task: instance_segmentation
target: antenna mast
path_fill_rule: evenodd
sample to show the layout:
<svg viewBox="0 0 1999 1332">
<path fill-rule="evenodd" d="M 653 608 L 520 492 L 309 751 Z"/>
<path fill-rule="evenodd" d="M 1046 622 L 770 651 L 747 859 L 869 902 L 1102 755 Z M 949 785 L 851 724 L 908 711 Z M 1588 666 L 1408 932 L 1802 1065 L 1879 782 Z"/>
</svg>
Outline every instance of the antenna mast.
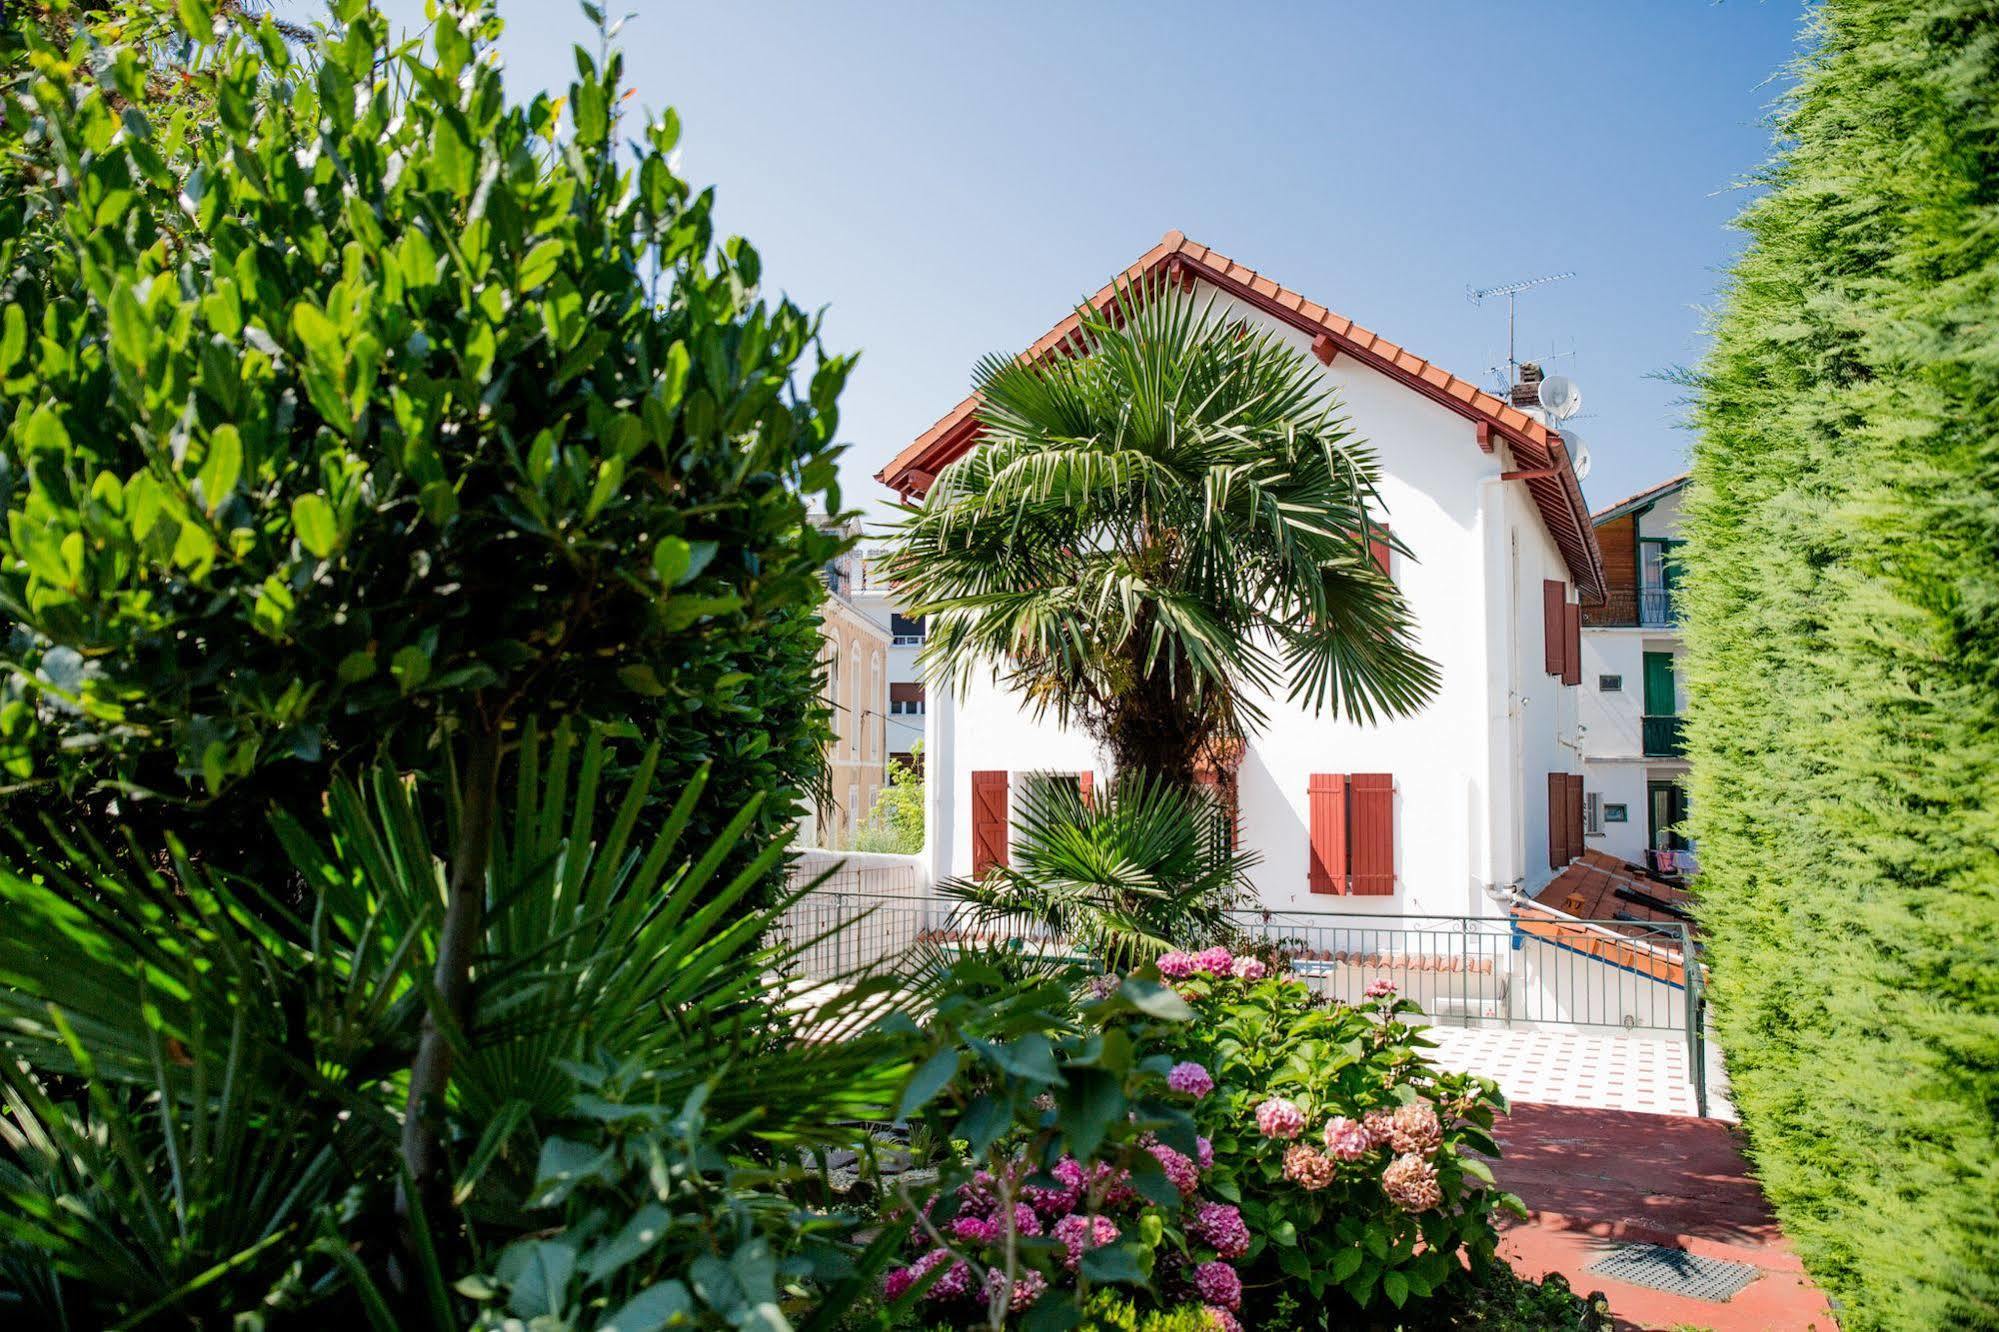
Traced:
<svg viewBox="0 0 1999 1332">
<path fill-rule="evenodd" d="M 1515 298 L 1523 291 L 1575 277 L 1572 270 L 1531 279 L 1485 288 L 1466 287 L 1466 298 L 1475 305 L 1482 305 L 1483 299 L 1503 295 L 1507 298 L 1508 312 L 1508 370 L 1507 383 L 1509 387 L 1518 380 L 1518 363 L 1515 356 Z"/>
</svg>

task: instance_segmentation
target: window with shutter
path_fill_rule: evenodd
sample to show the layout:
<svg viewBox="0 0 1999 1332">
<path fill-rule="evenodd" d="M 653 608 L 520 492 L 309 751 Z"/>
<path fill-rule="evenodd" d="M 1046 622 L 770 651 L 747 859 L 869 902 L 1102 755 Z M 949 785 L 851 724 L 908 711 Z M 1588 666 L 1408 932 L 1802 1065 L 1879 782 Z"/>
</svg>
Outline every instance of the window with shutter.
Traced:
<svg viewBox="0 0 1999 1332">
<path fill-rule="evenodd" d="M 1008 830 L 1008 797 L 1009 775 L 1006 771 L 973 771 L 972 776 L 972 874 L 975 879 L 983 877 L 991 867 L 1009 865 Z"/>
<path fill-rule="evenodd" d="M 1354 774 L 1351 778 L 1351 890 L 1354 895 L 1392 895 L 1395 890 L 1394 836 L 1394 781 L 1390 774 Z"/>
<path fill-rule="evenodd" d="M 1584 779 L 1580 774 L 1570 774 L 1567 778 L 1567 826 L 1569 859 L 1573 860 L 1581 857 L 1584 853 L 1586 828 Z"/>
<path fill-rule="evenodd" d="M 1547 776 L 1547 826 L 1549 866 L 1551 870 L 1560 870 L 1567 862 L 1566 811 L 1568 807 L 1566 774 L 1550 772 Z"/>
<path fill-rule="evenodd" d="M 1570 603 L 1565 606 L 1565 655 L 1562 682 L 1566 685 L 1579 685 L 1581 681 L 1581 658 L 1580 643 L 1581 607 L 1579 603 Z"/>
<path fill-rule="evenodd" d="M 1348 853 L 1347 830 L 1347 777 L 1343 774 L 1311 774 L 1308 785 L 1310 854 L 1309 859 L 1309 890 L 1316 894 L 1344 894 L 1347 890 Z"/>
<path fill-rule="evenodd" d="M 1544 662 L 1546 673 L 1561 676 L 1566 670 L 1567 627 L 1564 584 L 1558 580 L 1544 580 L 1543 589 L 1544 631 Z"/>
<path fill-rule="evenodd" d="M 1392 550 L 1387 539 L 1389 529 L 1386 523 L 1374 524 L 1369 536 L 1369 553 L 1374 562 L 1383 574 L 1392 578 Z"/>
</svg>

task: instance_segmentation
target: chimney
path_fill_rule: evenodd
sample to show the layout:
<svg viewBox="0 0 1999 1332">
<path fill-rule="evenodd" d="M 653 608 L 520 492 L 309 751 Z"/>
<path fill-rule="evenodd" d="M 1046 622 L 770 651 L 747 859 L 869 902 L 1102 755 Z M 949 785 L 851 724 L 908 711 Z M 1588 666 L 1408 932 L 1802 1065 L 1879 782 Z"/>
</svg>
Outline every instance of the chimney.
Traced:
<svg viewBox="0 0 1999 1332">
<path fill-rule="evenodd" d="M 1517 407 L 1537 407 L 1539 403 L 1539 386 L 1544 378 L 1544 370 L 1538 363 L 1526 362 L 1520 364 L 1518 371 L 1519 379 L 1510 389 L 1510 402 Z"/>
</svg>

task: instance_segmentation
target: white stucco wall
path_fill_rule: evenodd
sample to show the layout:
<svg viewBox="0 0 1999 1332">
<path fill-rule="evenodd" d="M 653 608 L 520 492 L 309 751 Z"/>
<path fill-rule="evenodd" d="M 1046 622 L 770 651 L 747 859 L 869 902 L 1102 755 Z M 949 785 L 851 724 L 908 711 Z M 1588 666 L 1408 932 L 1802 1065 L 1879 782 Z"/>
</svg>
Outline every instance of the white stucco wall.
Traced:
<svg viewBox="0 0 1999 1332">
<path fill-rule="evenodd" d="M 1279 698 L 1260 700 L 1270 723 L 1251 741 L 1240 771 L 1240 815 L 1244 846 L 1263 857 L 1252 876 L 1262 901 L 1270 907 L 1380 914 L 1498 914 L 1487 885 L 1521 882 L 1529 891 L 1548 880 L 1546 773 L 1578 770 L 1574 692 L 1543 671 L 1541 579 L 1569 579 L 1566 567 L 1522 484 L 1497 481 L 1510 459 L 1478 449 L 1472 422 L 1344 356 L 1322 373 L 1343 401 L 1354 430 L 1374 448 L 1383 465 L 1384 518 L 1412 556 L 1396 556 L 1392 572 L 1415 612 L 1420 646 L 1440 667 L 1440 693 L 1420 715 L 1371 727 L 1311 715 Z M 1018 775 L 1038 771 L 1109 771 L 1087 736 L 1030 718 L 983 673 L 961 700 L 932 687 L 929 716 L 931 868 L 938 877 L 969 873 L 971 858 L 971 773 L 998 770 Z M 1394 775 L 1397 890 L 1392 897 L 1325 896 L 1308 892 L 1308 780 L 1313 773 L 1373 773 Z M 1309 339 L 1245 306 L 1230 311 L 1276 329 L 1304 353 Z"/>
</svg>

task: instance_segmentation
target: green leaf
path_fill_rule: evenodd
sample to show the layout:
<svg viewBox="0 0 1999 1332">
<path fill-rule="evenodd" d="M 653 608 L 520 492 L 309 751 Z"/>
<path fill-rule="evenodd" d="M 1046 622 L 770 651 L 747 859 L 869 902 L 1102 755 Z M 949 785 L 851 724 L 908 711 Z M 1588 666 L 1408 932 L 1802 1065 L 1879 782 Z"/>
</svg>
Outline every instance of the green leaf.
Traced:
<svg viewBox="0 0 1999 1332">
<path fill-rule="evenodd" d="M 1147 1279 L 1146 1272 L 1140 1263 L 1136 1245 L 1121 1241 L 1088 1250 L 1083 1255 L 1080 1265 L 1082 1272 L 1093 1281 L 1115 1284 L 1143 1285 Z"/>
<path fill-rule="evenodd" d="M 1384 1274 L 1381 1284 L 1383 1292 L 1391 1303 L 1398 1309 L 1402 1307 L 1409 1295 L 1409 1284 L 1407 1279 L 1401 1272 L 1392 1270 Z"/>
<path fill-rule="evenodd" d="M 216 427 L 210 436 L 198 479 L 202 489 L 206 510 L 210 514 L 233 492 L 241 472 L 242 448 L 240 436 L 235 426 L 226 423 Z"/>
<path fill-rule="evenodd" d="M 349 652 L 341 660 L 337 669 L 337 679 L 344 684 L 354 684 L 365 680 L 376 674 L 377 664 L 375 653 L 370 649 Z"/>
<path fill-rule="evenodd" d="M 696 1312 L 693 1299 L 685 1285 L 677 1280 L 669 1280 L 646 1288 L 597 1325 L 598 1332 L 656 1332 L 670 1325 L 694 1325 Z"/>
<path fill-rule="evenodd" d="M 339 534 L 332 509 L 321 495 L 309 493 L 298 497 L 292 503 L 291 512 L 294 531 L 302 545 L 317 558 L 324 559 L 329 557 L 337 547 Z"/>
<path fill-rule="evenodd" d="M 516 288 L 521 292 L 526 293 L 548 281 L 556 272 L 559 262 L 567 247 L 563 241 L 551 239 L 542 242 L 531 249 L 521 261 L 517 275 Z"/>
<path fill-rule="evenodd" d="M 897 1119 L 907 1118 L 919 1110 L 937 1095 L 958 1072 L 960 1060 L 959 1052 L 954 1047 L 939 1051 L 924 1062 L 913 1074 L 902 1095 L 897 1113 Z"/>
<path fill-rule="evenodd" d="M 151 339 L 151 331 L 142 306 L 131 284 L 121 279 L 114 286 L 110 301 L 111 344 L 114 353 L 119 359 L 142 369 L 146 363 Z"/>
<path fill-rule="evenodd" d="M 27 345 L 27 333 L 24 313 L 20 303 L 8 303 L 0 317 L 0 376 L 10 372 L 23 360 Z"/>
<path fill-rule="evenodd" d="M 587 1281 L 593 1284 L 601 1282 L 653 1248 L 666 1236 L 672 1214 L 657 1202 L 649 1202 L 639 1208 L 613 1236 L 589 1249 L 582 1257 L 582 1268 Z"/>
<path fill-rule="evenodd" d="M 431 669 L 430 655 L 422 648 L 415 645 L 408 645 L 398 650 L 391 659 L 390 672 L 398 683 L 401 693 L 406 696 L 420 688 L 429 677 Z"/>
</svg>

